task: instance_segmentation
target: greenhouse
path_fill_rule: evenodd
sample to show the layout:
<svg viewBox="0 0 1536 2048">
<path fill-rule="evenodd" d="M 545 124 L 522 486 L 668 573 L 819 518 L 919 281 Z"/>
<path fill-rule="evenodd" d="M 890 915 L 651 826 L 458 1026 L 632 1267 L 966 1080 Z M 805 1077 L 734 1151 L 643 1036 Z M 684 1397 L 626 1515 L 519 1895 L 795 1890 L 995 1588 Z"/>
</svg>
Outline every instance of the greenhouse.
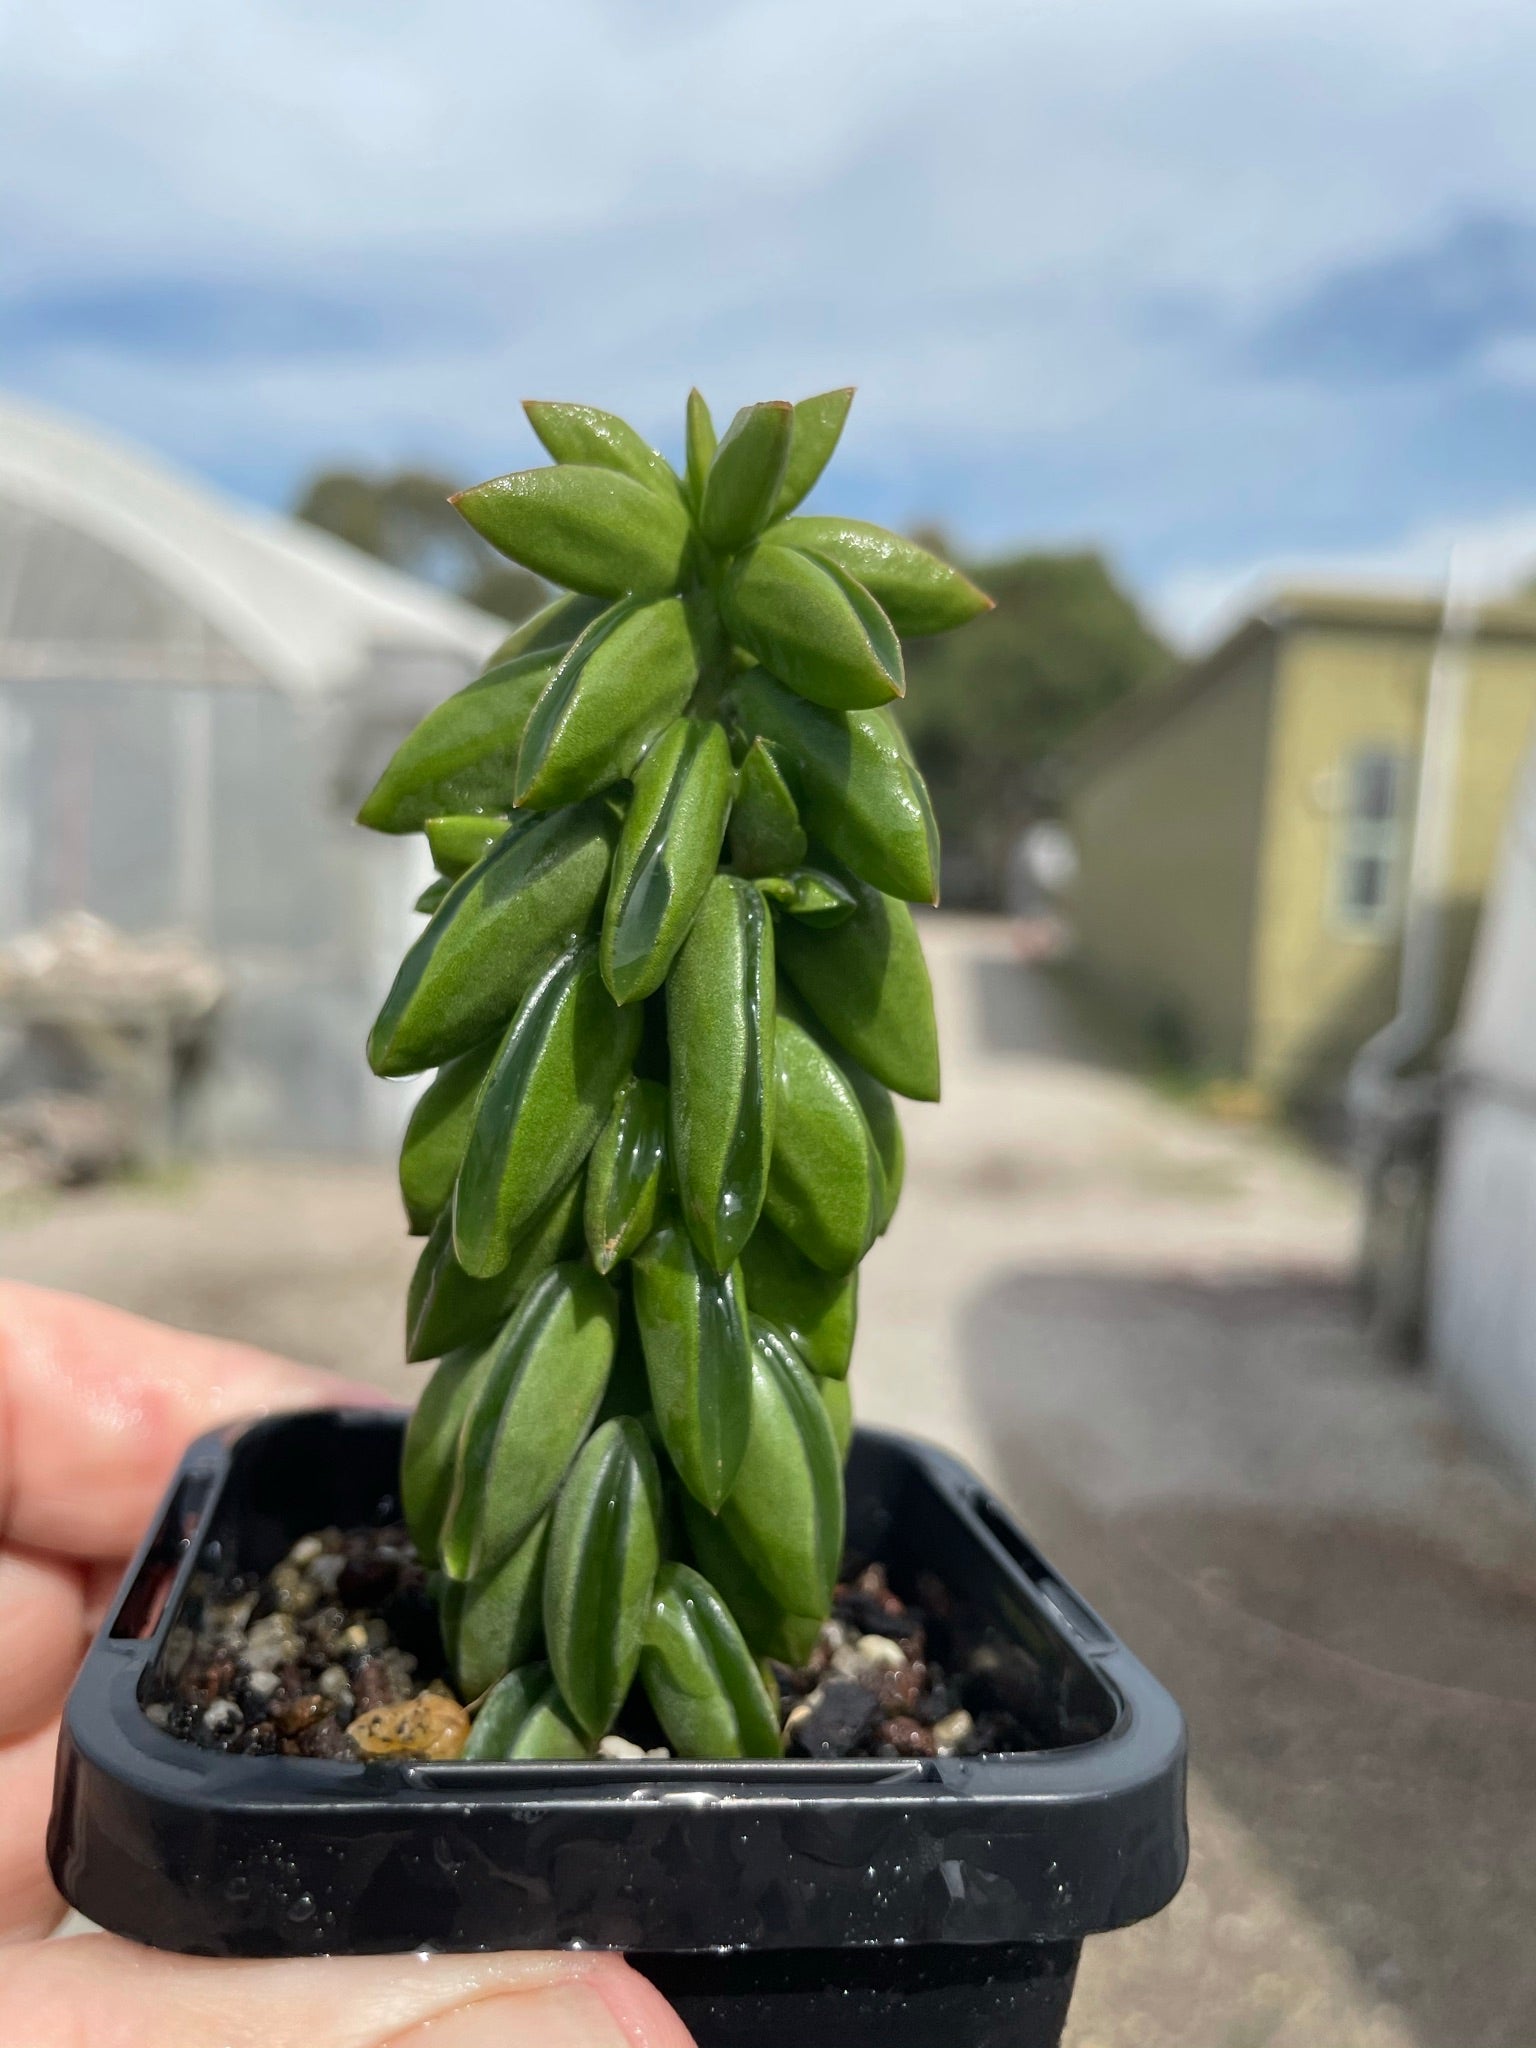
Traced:
<svg viewBox="0 0 1536 2048">
<path fill-rule="evenodd" d="M 221 989 L 186 1134 L 200 1147 L 366 1152 L 387 1149 L 400 1127 L 401 1094 L 366 1078 L 359 1047 L 409 927 L 416 846 L 356 832 L 350 816 L 380 763 L 429 705 L 467 680 L 506 631 L 503 623 L 303 525 L 232 502 L 105 436 L 26 409 L 0 406 L 0 945 L 24 962 L 102 952 L 102 936 L 130 955 L 135 941 L 196 956 Z M 7 1008 L 0 1016 L 0 1100 L 90 1084 L 78 1047 Z"/>
</svg>

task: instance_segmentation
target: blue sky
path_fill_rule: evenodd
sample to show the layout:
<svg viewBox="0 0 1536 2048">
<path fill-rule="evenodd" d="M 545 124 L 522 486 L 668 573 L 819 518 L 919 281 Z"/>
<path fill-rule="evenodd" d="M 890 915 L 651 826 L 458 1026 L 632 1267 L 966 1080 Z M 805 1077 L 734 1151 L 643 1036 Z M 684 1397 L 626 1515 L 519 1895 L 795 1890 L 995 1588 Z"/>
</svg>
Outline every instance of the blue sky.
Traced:
<svg viewBox="0 0 1536 2048">
<path fill-rule="evenodd" d="M 417 0 L 51 0 L 47 9 L 0 0 L 0 386 L 111 426 L 240 491 L 280 504 L 318 463 L 426 461 L 467 482 L 538 458 L 515 401 L 529 394 L 610 404 L 672 447 L 687 384 L 698 380 L 717 408 L 854 381 L 861 390 L 840 463 L 839 506 L 896 523 L 937 519 L 976 550 L 1020 542 L 1103 544 L 1166 622 L 1193 637 L 1265 570 L 1434 576 L 1459 535 L 1502 577 L 1536 556 L 1536 10 L 1519 0 L 949 0 L 566 0 L 557 8 Z"/>
</svg>

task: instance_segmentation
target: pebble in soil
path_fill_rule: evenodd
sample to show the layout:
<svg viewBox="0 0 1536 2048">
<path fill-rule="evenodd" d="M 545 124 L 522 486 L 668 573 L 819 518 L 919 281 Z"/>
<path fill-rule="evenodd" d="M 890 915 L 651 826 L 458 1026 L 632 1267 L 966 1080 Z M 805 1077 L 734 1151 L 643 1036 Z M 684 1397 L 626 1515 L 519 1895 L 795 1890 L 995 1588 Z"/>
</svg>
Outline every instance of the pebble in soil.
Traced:
<svg viewBox="0 0 1536 2048">
<path fill-rule="evenodd" d="M 461 1751 L 472 1721 L 447 1682 L 424 1571 L 402 1526 L 306 1534 L 266 1575 L 195 1575 L 153 1680 L 144 1711 L 159 1728 L 204 1747 L 241 1754 L 331 1758 L 450 1759 Z M 850 1562 L 815 1650 L 804 1667 L 772 1666 L 780 1691 L 786 1752 L 790 1757 L 916 1759 L 1037 1748 L 1077 1739 L 1056 1683 L 1024 1647 L 986 1630 L 967 1630 L 942 1583 L 921 1575 L 908 1601 L 892 1588 L 883 1565 Z M 669 1755 L 638 1691 L 599 1753 L 611 1759 L 638 1760 Z"/>
</svg>

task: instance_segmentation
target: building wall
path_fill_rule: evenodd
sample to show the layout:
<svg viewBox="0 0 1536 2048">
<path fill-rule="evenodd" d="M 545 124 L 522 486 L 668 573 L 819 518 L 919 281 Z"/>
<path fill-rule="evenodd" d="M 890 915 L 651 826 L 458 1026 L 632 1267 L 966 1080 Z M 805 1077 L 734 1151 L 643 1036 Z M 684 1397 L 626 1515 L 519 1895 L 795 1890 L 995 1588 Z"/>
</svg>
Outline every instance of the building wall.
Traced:
<svg viewBox="0 0 1536 2048">
<path fill-rule="evenodd" d="M 1402 908 L 1433 639 L 1426 632 L 1312 627 L 1288 632 L 1279 653 L 1253 968 L 1253 1021 L 1249 1063 L 1252 1076 L 1277 1098 L 1308 1108 L 1334 1099 L 1353 1053 L 1396 1009 Z M 1445 913 L 1446 1024 L 1453 1014 L 1512 788 L 1536 713 L 1536 644 L 1514 640 L 1479 641 L 1471 655 L 1458 774 L 1451 869 Z M 1340 868 L 1351 757 L 1380 748 L 1400 760 L 1390 914 L 1371 928 L 1349 921 L 1340 910 Z"/>
<path fill-rule="evenodd" d="M 1515 1467 L 1527 1489 L 1536 1494 L 1536 1264 L 1530 1253 L 1536 1238 L 1536 752 L 1523 765 L 1524 782 L 1510 809 L 1456 1040 L 1452 1067 L 1459 1079 L 1447 1096 L 1433 1212 L 1429 1288 L 1429 1349 L 1438 1382 L 1465 1421 Z"/>
<path fill-rule="evenodd" d="M 1270 716 L 1272 649 L 1267 639 L 1252 647 L 1231 670 L 1161 723 L 1090 769 L 1070 806 L 1070 827 L 1080 860 L 1070 905 L 1083 967 L 1141 1023 L 1182 1042 L 1193 1059 L 1222 1071 L 1241 1072 L 1247 1060 L 1251 947 Z"/>
</svg>

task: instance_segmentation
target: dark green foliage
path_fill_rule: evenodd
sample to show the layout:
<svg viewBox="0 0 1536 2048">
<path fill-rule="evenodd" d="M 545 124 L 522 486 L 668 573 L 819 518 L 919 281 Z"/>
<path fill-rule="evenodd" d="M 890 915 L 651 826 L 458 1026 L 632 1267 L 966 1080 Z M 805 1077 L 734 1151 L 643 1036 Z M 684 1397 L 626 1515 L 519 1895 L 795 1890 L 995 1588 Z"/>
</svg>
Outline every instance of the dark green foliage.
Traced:
<svg viewBox="0 0 1536 2048">
<path fill-rule="evenodd" d="M 675 1563 L 661 1567 L 641 1658 L 641 1678 L 651 1703 L 675 1753 L 687 1757 L 775 1756 L 780 1752 L 778 1711 L 738 1626 L 721 1596 L 697 1571 Z"/>
<path fill-rule="evenodd" d="M 659 1564 L 663 1508 L 660 1477 L 645 1429 L 634 1418 L 613 1418 L 593 1432 L 563 1488 L 553 1517 L 544 1585 L 544 1631 L 556 1680 L 578 1723 L 594 1741 L 610 1726 L 636 1674 Z"/>
<path fill-rule="evenodd" d="M 729 746 L 722 728 L 714 722 L 679 717 L 654 745 L 637 771 L 615 858 L 602 932 L 601 960 L 605 980 L 616 1001 L 628 1004 L 660 988 L 690 927 L 716 867 L 732 798 L 733 778 Z"/>
<path fill-rule="evenodd" d="M 478 1698 L 524 1660 L 538 1638 L 542 1624 L 542 1585 L 548 1546 L 550 1516 L 546 1513 L 497 1568 L 468 1582 L 447 1581 L 443 1606 L 445 1643 L 462 1697 L 470 1702 Z"/>
<path fill-rule="evenodd" d="M 753 1657 L 805 1658 L 828 1610 L 840 1554 L 858 1263 L 895 1210 L 904 1163 L 891 1090 L 932 1099 L 939 1073 L 931 994 L 909 903 L 937 900 L 939 842 L 924 783 L 887 704 L 904 688 L 899 632 L 959 624 L 987 606 L 976 586 L 920 546 L 855 521 L 790 517 L 833 453 L 851 393 L 744 408 L 720 441 L 698 393 L 689 398 L 685 479 L 614 415 L 579 405 L 531 402 L 527 415 L 557 466 L 517 472 L 458 495 L 459 511 L 509 557 L 573 590 L 507 639 L 481 679 L 430 714 L 385 770 L 361 815 L 376 830 L 424 831 L 440 874 L 429 923 L 406 957 L 369 1041 L 381 1075 L 440 1070 L 412 1113 L 400 1169 L 409 1225 L 427 1235 L 407 1302 L 410 1356 L 443 1356 L 408 1431 L 401 1491 L 421 1553 L 435 1567 L 444 1639 L 462 1694 L 478 1707 L 471 1757 L 584 1757 L 611 1727 L 637 1674 L 678 1755 L 776 1755 L 778 1710 Z"/>
<path fill-rule="evenodd" d="M 699 1250 L 722 1273 L 735 1261 L 761 1214 L 773 1145 L 775 1003 L 773 922 L 761 893 L 739 877 L 718 874 L 710 884 L 667 985 L 667 1015 L 671 1060 L 671 1150 L 684 1218 Z"/>
<path fill-rule="evenodd" d="M 433 1225 L 412 1276 L 407 1298 L 406 1355 L 411 1362 L 439 1357 L 450 1350 L 488 1338 L 550 1265 L 579 1253 L 583 1242 L 583 1177 L 578 1173 L 515 1243 L 503 1268 L 486 1280 L 468 1274 L 454 1256 L 452 1205 L 446 1206 Z"/>
<path fill-rule="evenodd" d="M 856 1323 L 858 1277 L 857 1268 L 846 1274 L 827 1274 L 809 1260 L 768 1221 L 762 1221 L 743 1254 L 742 1269 L 750 1310 L 790 1339 L 815 1374 L 842 1380 L 848 1375 Z"/>
<path fill-rule="evenodd" d="M 697 1251 L 685 1229 L 664 1225 L 642 1246 L 634 1261 L 634 1307 L 645 1356 L 652 1407 L 662 1441 L 683 1485 L 709 1512 L 717 1512 L 731 1491 L 746 1451 L 750 1411 L 751 1360 L 746 1296 L 739 1265 L 719 1274 Z"/>
<path fill-rule="evenodd" d="M 589 1756 L 592 1747 L 561 1698 L 548 1664 L 536 1663 L 509 1672 L 494 1686 L 481 1707 L 463 1754 L 465 1761 L 527 1761 L 574 1760 Z"/>
<path fill-rule="evenodd" d="M 844 886 L 852 898 L 851 913 L 825 930 L 796 917 L 783 922 L 777 955 L 787 977 L 826 1031 L 880 1081 L 913 1099 L 939 1099 L 939 1057 L 931 986 L 912 916 L 906 904 L 855 880 Z"/>
<path fill-rule="evenodd" d="M 995 609 L 955 639 L 918 642 L 907 649 L 908 690 L 902 720 L 927 780 L 946 847 L 948 902 L 998 904 L 1010 847 L 1025 825 L 1054 806 L 1061 753 L 1091 721 L 1130 693 L 1155 686 L 1172 671 L 1173 656 L 1097 554 L 1029 555 L 980 566 L 976 572 L 996 602 Z"/>
<path fill-rule="evenodd" d="M 751 1424 L 747 1450 L 733 1490 L 719 1516 L 720 1524 L 760 1584 L 785 1613 L 824 1615 L 831 1602 L 842 1547 L 844 1506 L 840 1454 L 815 1382 L 786 1339 L 765 1323 L 753 1321 Z"/>
<path fill-rule="evenodd" d="M 506 1026 L 550 952 L 597 922 L 618 824 L 601 803 L 588 803 L 542 819 L 525 819 L 503 837 L 490 854 L 455 883 L 405 957 L 369 1038 L 369 1058 L 376 1072 L 388 1076 L 419 1072 L 466 1052 Z"/>
<path fill-rule="evenodd" d="M 616 1090 L 627 1074 L 640 1041 L 641 1019 L 636 1010 L 615 1007 L 601 982 L 594 943 L 582 939 L 555 961 L 527 995 L 497 1053 L 480 1094 L 453 1200 L 454 1253 L 467 1272 L 484 1279 L 504 1269 L 518 1240 L 580 1166 L 609 1115 Z"/>
<path fill-rule="evenodd" d="M 781 1004 L 776 1040 L 775 1136 L 764 1210 L 771 1222 L 814 1264 L 829 1274 L 846 1274 L 860 1261 L 878 1234 L 887 1211 L 885 1178 L 879 1151 L 858 1093 L 844 1067 L 821 1038 Z"/>
<path fill-rule="evenodd" d="M 442 1522 L 441 1564 L 451 1578 L 473 1582 L 500 1568 L 543 1515 L 582 1444 L 601 1403 L 618 1341 L 618 1304 L 610 1286 L 587 1266 L 567 1262 L 549 1269 L 490 1346 L 490 1360 L 464 1412 L 457 1439 L 454 1489 Z"/>
<path fill-rule="evenodd" d="M 607 1121 L 597 1139 L 587 1162 L 584 1211 L 586 1245 L 595 1268 L 605 1274 L 638 1251 L 651 1232 L 666 1181 L 669 1109 L 667 1090 L 655 1081 L 633 1077 L 619 1089 Z"/>
</svg>

